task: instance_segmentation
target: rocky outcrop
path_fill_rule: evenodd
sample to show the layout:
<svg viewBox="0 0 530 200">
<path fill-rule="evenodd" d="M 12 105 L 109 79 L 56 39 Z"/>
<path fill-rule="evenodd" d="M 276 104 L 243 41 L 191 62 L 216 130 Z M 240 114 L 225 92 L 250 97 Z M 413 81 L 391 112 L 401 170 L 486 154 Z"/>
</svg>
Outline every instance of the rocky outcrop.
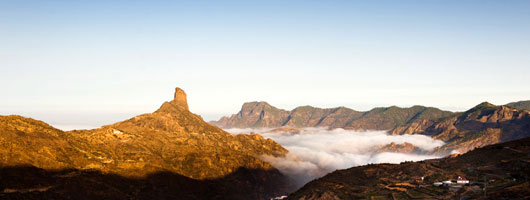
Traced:
<svg viewBox="0 0 530 200">
<path fill-rule="evenodd" d="M 405 142 L 401 144 L 397 144 L 393 142 L 391 144 L 385 145 L 381 147 L 377 148 L 377 152 L 392 152 L 401 153 L 412 154 L 425 153 L 425 151 L 417 147 L 410 143 Z"/>
<path fill-rule="evenodd" d="M 210 123 L 224 128 L 235 127 L 239 128 L 252 127 L 277 127 L 282 126 L 283 122 L 288 118 L 289 111 L 283 110 L 272 106 L 265 102 L 246 102 L 242 107 L 240 111 L 230 117 L 222 117 L 219 121 Z"/>
<path fill-rule="evenodd" d="M 181 89 L 177 88 L 173 100 L 162 104 L 160 108 L 152 113 L 140 115 L 124 121 L 91 130 L 78 130 L 66 132 L 56 129 L 42 122 L 19 116 L 0 116 L 0 166 L 14 166 L 28 165 L 48 170 L 64 169 L 91 170 L 96 170 L 103 173 L 110 173 L 125 177 L 144 177 L 154 173 L 165 172 L 172 173 L 196 180 L 215 179 L 223 178 L 241 168 L 260 171 L 265 176 L 275 177 L 275 185 L 267 185 L 267 190 L 256 188 L 265 196 L 282 194 L 290 188 L 286 178 L 269 164 L 259 159 L 261 155 L 284 156 L 288 151 L 275 142 L 256 134 L 248 135 L 232 135 L 217 127 L 204 122 L 201 117 L 190 112 L 187 105 L 186 94 Z M 244 180 L 237 180 L 242 184 L 249 184 Z"/>
<path fill-rule="evenodd" d="M 174 97 L 174 98 L 170 103 L 183 109 L 184 110 L 189 110 L 187 102 L 187 97 L 185 92 L 181 89 L 177 87 L 175 90 Z"/>
<path fill-rule="evenodd" d="M 289 111 L 279 109 L 272 106 L 265 102 L 250 102 L 243 105 L 241 111 L 229 117 L 223 117 L 217 121 L 211 121 L 210 123 L 223 128 L 246 128 L 267 127 L 271 128 L 282 127 L 321 127 L 338 128 L 368 130 L 388 130 L 404 124 L 422 120 L 431 120 L 452 115 L 453 113 L 435 108 L 419 106 L 415 106 L 408 108 L 401 108 L 394 106 L 386 108 L 375 108 L 366 112 L 360 112 L 345 107 L 329 108 L 325 109 L 308 106 L 301 106 Z"/>
</svg>

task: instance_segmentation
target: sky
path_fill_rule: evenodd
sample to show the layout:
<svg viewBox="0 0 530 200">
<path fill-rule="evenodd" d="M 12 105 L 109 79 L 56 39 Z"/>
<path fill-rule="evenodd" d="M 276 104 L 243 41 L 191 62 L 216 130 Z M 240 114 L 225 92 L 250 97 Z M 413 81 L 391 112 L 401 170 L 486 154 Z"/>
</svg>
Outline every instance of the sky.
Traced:
<svg viewBox="0 0 530 200">
<path fill-rule="evenodd" d="M 416 105 L 431 106 L 454 111 L 466 110 L 484 101 L 499 104 L 530 99 L 530 1 L 445 0 L 441 1 L 338 1 L 295 1 L 270 0 L 264 1 L 98 1 L 65 1 L 0 0 L 0 115 L 15 114 L 36 118 L 60 127 L 95 127 L 123 120 L 139 114 L 153 112 L 165 101 L 171 100 L 175 86 L 187 91 L 190 110 L 208 120 L 238 112 L 242 104 L 249 101 L 266 101 L 279 108 L 290 109 L 303 105 L 322 107 L 345 106 L 362 112 L 374 107 L 395 105 L 405 107 Z"/>
</svg>

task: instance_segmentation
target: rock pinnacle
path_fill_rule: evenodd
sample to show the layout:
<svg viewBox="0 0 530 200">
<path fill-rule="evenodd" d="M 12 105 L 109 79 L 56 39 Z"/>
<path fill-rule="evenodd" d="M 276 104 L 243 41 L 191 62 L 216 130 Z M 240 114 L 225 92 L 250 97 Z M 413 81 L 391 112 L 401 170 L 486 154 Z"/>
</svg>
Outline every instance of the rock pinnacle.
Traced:
<svg viewBox="0 0 530 200">
<path fill-rule="evenodd" d="M 171 102 L 172 104 L 180 107 L 186 110 L 189 110 L 188 106 L 187 101 L 186 93 L 181 89 L 178 87 L 176 88 L 175 89 L 174 98 Z"/>
</svg>

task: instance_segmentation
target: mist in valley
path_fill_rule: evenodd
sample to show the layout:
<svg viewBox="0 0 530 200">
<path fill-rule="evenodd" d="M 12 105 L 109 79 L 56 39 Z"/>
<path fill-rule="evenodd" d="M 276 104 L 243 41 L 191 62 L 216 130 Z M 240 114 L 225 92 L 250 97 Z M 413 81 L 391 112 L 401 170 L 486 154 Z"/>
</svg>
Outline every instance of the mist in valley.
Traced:
<svg viewBox="0 0 530 200">
<path fill-rule="evenodd" d="M 254 132 L 260 134 L 266 138 L 272 139 L 290 151 L 285 157 L 262 156 L 262 159 L 270 163 L 277 168 L 283 173 L 294 179 L 299 186 L 333 171 L 339 169 L 343 169 L 373 163 L 398 163 L 406 161 L 416 161 L 437 158 L 441 156 L 427 153 L 437 147 L 444 145 L 444 141 L 436 140 L 428 136 L 420 135 L 388 135 L 386 131 L 359 131 L 339 129 L 330 130 L 326 128 L 304 128 L 299 131 L 287 132 L 279 132 L 272 129 L 263 128 L 259 129 L 238 129 L 234 128 L 225 130 L 233 134 L 238 134 Z M 392 143 L 397 144 L 409 143 L 420 149 L 423 153 L 406 153 L 390 152 L 382 150 L 381 148 Z"/>
</svg>

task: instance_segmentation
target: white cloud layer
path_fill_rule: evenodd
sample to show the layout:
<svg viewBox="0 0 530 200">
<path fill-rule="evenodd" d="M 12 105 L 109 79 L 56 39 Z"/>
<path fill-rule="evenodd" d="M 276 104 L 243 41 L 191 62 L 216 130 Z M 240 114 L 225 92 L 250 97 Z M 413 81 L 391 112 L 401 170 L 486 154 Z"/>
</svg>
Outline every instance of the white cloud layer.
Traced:
<svg viewBox="0 0 530 200">
<path fill-rule="evenodd" d="M 281 158 L 268 156 L 263 156 L 263 159 L 273 165 L 281 171 L 297 180 L 299 184 L 304 184 L 312 179 L 320 177 L 332 171 L 339 169 L 343 169 L 370 163 L 399 163 L 405 161 L 415 161 L 436 158 L 438 156 L 419 154 L 410 154 L 391 152 L 379 152 L 379 147 L 393 143 L 398 144 L 409 143 L 423 150 L 428 151 L 443 145 L 443 141 L 433 139 L 430 137 L 422 135 L 399 135 L 395 136 L 389 135 L 384 131 L 356 131 L 340 129 L 328 130 L 324 128 L 305 128 L 306 132 L 296 133 L 275 133 L 270 131 L 270 129 L 226 129 L 229 133 L 236 134 L 254 132 L 262 134 L 265 138 L 271 138 L 291 152 L 285 158 Z"/>
</svg>

